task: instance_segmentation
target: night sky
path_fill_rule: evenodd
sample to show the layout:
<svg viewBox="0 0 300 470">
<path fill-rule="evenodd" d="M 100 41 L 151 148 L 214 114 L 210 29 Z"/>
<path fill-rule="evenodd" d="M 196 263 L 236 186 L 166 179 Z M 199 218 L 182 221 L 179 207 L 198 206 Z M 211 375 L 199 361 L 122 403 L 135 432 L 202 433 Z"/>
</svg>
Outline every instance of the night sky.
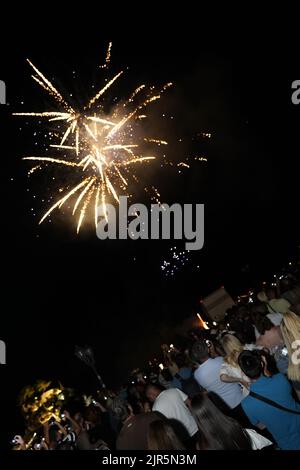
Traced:
<svg viewBox="0 0 300 470">
<path fill-rule="evenodd" d="M 296 44 L 290 43 L 287 51 L 278 40 L 266 35 L 259 39 L 248 32 L 229 42 L 222 38 L 213 42 L 210 34 L 180 36 L 174 31 L 136 39 L 128 36 L 105 35 L 100 32 L 72 37 L 73 48 L 68 53 L 69 43 L 43 36 L 37 41 L 24 36 L 17 46 L 11 45 L 2 56 L 0 79 L 6 81 L 8 106 L 0 106 L 0 122 L 2 169 L 1 200 L 2 222 L 2 309 L 1 338 L 7 343 L 7 365 L 1 367 L 7 395 L 6 400 L 13 416 L 18 416 L 15 410 L 16 396 L 21 387 L 40 378 L 60 379 L 65 385 L 90 390 L 94 384 L 90 372 L 74 355 L 75 344 L 92 344 L 99 369 L 108 385 L 116 385 L 126 378 L 127 373 L 153 355 L 161 342 L 172 337 L 172 328 L 198 311 L 200 299 L 223 284 L 233 296 L 270 276 L 293 256 L 299 243 L 298 224 L 299 177 L 296 166 L 299 155 L 299 136 L 300 108 L 291 103 L 291 83 L 299 77 L 299 67 L 294 59 Z M 109 39 L 113 41 L 112 66 L 113 71 L 128 66 L 124 80 L 114 90 L 120 98 L 144 81 L 160 85 L 171 80 L 175 85 L 151 109 L 154 130 L 169 142 L 167 153 L 169 159 L 178 162 L 189 156 L 204 155 L 209 161 L 192 163 L 190 170 L 179 171 L 154 166 L 147 178 L 154 178 L 165 203 L 205 203 L 205 244 L 202 250 L 191 253 L 190 261 L 169 280 L 162 274 L 160 266 L 173 246 L 183 249 L 183 243 L 175 241 L 100 241 L 88 226 L 76 237 L 74 225 L 53 213 L 51 222 L 38 226 L 38 216 L 44 212 L 39 204 L 47 185 L 46 172 L 29 181 L 27 175 L 28 165 L 21 160 L 21 156 L 38 154 L 33 137 L 35 122 L 10 116 L 13 111 L 45 110 L 51 101 L 31 79 L 27 56 L 61 89 L 89 96 L 89 85 L 103 83 L 97 65 L 101 62 Z M 211 139 L 198 137 L 202 133 L 212 133 Z M 72 77 L 72 69 L 77 71 L 76 82 Z"/>
</svg>

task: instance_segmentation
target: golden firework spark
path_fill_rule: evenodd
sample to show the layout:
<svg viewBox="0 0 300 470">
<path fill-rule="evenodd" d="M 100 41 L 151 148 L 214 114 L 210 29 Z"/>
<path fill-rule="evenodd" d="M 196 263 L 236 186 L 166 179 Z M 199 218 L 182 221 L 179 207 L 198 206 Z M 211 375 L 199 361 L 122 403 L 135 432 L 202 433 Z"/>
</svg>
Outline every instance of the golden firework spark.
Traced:
<svg viewBox="0 0 300 470">
<path fill-rule="evenodd" d="M 102 100 L 104 95 L 122 75 L 123 71 L 117 73 L 80 109 L 75 109 L 57 89 L 39 70 L 31 61 L 26 59 L 34 72 L 32 77 L 54 100 L 58 108 L 54 111 L 13 113 L 17 116 L 37 117 L 44 118 L 55 126 L 55 130 L 49 133 L 49 141 L 48 148 L 60 154 L 46 157 L 36 156 L 25 157 L 23 159 L 39 163 L 28 171 L 30 175 L 43 166 L 56 165 L 61 169 L 67 167 L 72 170 L 67 192 L 54 203 L 41 218 L 39 223 L 43 222 L 55 209 L 60 209 L 71 197 L 76 197 L 73 206 L 72 215 L 78 213 L 77 234 L 83 222 L 89 207 L 93 207 L 95 222 L 97 226 L 97 207 L 101 203 L 106 215 L 106 201 L 110 196 L 119 203 L 119 194 L 127 191 L 129 183 L 139 181 L 133 169 L 139 164 L 146 164 L 156 157 L 141 154 L 140 144 L 135 136 L 134 124 L 145 117 L 140 111 L 145 109 L 149 104 L 159 99 L 164 91 L 173 84 L 167 83 L 158 91 L 152 85 L 149 89 L 143 84 L 137 87 L 127 100 L 120 105 L 116 105 L 109 115 L 104 112 Z M 140 141 L 159 145 L 167 145 L 166 141 L 151 137 L 147 137 Z M 99 68 L 108 68 L 110 61 L 112 43 L 109 43 L 104 65 Z M 153 187 L 155 201 L 158 194 L 157 189 Z M 144 96 L 140 102 L 136 102 L 139 96 Z M 58 140 L 52 143 L 54 137 Z"/>
<path fill-rule="evenodd" d="M 208 330 L 206 329 L 210 329 L 209 328 L 206 322 L 204 321 L 203 320 L 200 314 L 198 313 L 197 312 L 197 316 L 199 319 L 200 325 L 202 328 Z"/>
</svg>

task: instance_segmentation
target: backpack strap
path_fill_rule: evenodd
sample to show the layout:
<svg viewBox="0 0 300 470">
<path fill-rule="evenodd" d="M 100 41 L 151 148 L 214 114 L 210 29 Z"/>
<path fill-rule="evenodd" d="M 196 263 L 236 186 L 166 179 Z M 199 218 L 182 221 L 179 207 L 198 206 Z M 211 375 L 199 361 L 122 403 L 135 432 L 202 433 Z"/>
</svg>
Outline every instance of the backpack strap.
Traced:
<svg viewBox="0 0 300 470">
<path fill-rule="evenodd" d="M 292 410 L 285 407 L 271 400 L 256 393 L 252 391 L 250 391 L 249 395 L 256 399 L 257 399 L 266 403 L 283 411 L 285 411 L 294 414 L 300 415 L 300 411 Z"/>
</svg>

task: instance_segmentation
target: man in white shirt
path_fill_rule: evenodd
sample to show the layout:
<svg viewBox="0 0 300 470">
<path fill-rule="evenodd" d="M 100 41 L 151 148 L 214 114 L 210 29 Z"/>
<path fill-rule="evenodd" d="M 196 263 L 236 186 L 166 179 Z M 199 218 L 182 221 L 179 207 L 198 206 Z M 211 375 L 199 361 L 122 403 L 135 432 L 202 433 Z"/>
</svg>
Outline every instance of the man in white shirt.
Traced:
<svg viewBox="0 0 300 470">
<path fill-rule="evenodd" d="M 164 415 L 166 418 L 179 421 L 184 426 L 190 437 L 195 436 L 198 431 L 198 428 L 196 422 L 191 413 L 187 405 L 189 399 L 187 395 L 177 388 L 173 388 L 161 391 L 161 388 L 154 384 L 149 384 L 146 388 L 146 395 L 149 401 L 153 403 L 152 411 L 157 411 Z"/>
<path fill-rule="evenodd" d="M 194 377 L 201 387 L 205 389 L 209 392 L 213 392 L 223 399 L 223 400 L 232 410 L 239 406 L 243 398 L 243 394 L 242 387 L 237 383 L 232 383 L 222 382 L 220 379 L 220 370 L 223 363 L 223 358 L 219 356 L 220 357 L 210 358 L 208 346 L 204 340 L 200 340 L 193 344 L 191 351 L 191 359 L 199 365 L 194 374 Z"/>
</svg>

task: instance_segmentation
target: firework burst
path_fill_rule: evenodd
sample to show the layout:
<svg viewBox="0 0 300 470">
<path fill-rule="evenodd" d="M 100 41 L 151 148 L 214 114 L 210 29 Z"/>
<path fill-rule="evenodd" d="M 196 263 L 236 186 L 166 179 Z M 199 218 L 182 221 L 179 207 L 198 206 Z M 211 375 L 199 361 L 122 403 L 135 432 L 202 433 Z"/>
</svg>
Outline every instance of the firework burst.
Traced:
<svg viewBox="0 0 300 470">
<path fill-rule="evenodd" d="M 169 278 L 174 276 L 177 272 L 190 262 L 190 251 L 180 250 L 175 247 L 170 248 L 169 252 L 166 258 L 162 262 L 160 268 L 165 277 Z"/>
<path fill-rule="evenodd" d="M 142 154 L 142 142 L 149 143 L 156 145 L 167 145 L 166 141 L 151 137 L 138 139 L 135 126 L 140 120 L 146 117 L 145 110 L 149 104 L 159 99 L 164 91 L 173 84 L 168 83 L 158 90 L 154 86 L 139 85 L 125 102 L 115 106 L 112 112 L 108 114 L 104 112 L 103 97 L 112 86 L 124 73 L 121 71 L 108 80 L 102 88 L 86 103 L 79 109 L 75 109 L 50 81 L 39 70 L 31 61 L 26 59 L 34 73 L 32 77 L 53 99 L 57 107 L 56 111 L 13 113 L 17 116 L 36 117 L 44 119 L 53 126 L 53 130 L 49 133 L 48 151 L 53 151 L 53 156 L 27 156 L 22 159 L 35 163 L 27 174 L 32 175 L 37 169 L 50 166 L 58 166 L 60 170 L 67 168 L 71 169 L 70 183 L 58 191 L 63 193 L 41 218 L 39 223 L 43 222 L 55 209 L 60 209 L 67 201 L 72 200 L 72 214 L 77 216 L 77 234 L 87 214 L 88 208 L 93 207 L 95 222 L 97 226 L 97 209 L 100 204 L 103 208 L 103 213 L 107 214 L 106 207 L 107 199 L 112 198 L 119 203 L 119 194 L 129 195 L 129 185 L 139 181 L 134 169 L 139 165 L 145 165 L 156 157 Z M 106 55 L 104 64 L 98 67 L 102 69 L 108 69 L 110 61 L 112 44 L 110 42 Z M 152 187 L 153 197 L 157 199 L 158 193 L 155 187 Z"/>
</svg>

